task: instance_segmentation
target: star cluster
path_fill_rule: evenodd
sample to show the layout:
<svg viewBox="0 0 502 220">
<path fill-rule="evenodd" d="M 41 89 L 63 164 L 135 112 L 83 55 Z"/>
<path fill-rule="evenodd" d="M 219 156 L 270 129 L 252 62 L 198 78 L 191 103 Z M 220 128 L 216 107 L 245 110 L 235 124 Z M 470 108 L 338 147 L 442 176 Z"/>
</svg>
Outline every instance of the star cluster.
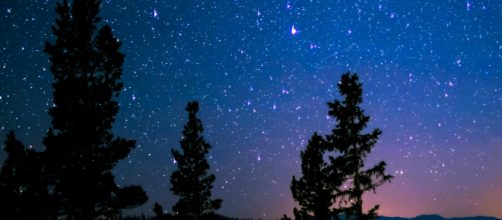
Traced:
<svg viewBox="0 0 502 220">
<path fill-rule="evenodd" d="M 388 171 L 396 176 L 393 182 L 378 189 L 376 195 L 368 194 L 366 205 L 381 204 L 380 214 L 394 216 L 413 216 L 426 213 L 435 213 L 448 216 L 483 215 L 502 216 L 499 200 L 502 196 L 502 167 L 497 161 L 502 155 L 502 10 L 501 2 L 486 0 L 403 1 L 393 0 L 325 1 L 317 0 L 243 1 L 239 0 L 217 1 L 104 0 L 102 8 L 103 23 L 110 24 L 123 45 L 121 50 L 126 56 L 123 79 L 125 88 L 120 97 L 120 110 L 114 129 L 117 135 L 137 140 L 137 148 L 114 169 L 119 184 L 141 184 L 151 198 L 145 206 L 126 212 L 152 214 L 153 202 L 160 202 L 168 211 L 177 199 L 170 192 L 169 175 L 176 168 L 169 149 L 178 147 L 182 128 L 186 120 L 185 106 L 188 101 L 199 100 L 201 107 L 200 117 L 205 127 L 204 137 L 213 147 L 208 158 L 216 178 L 212 195 L 223 199 L 223 208 L 218 212 L 229 216 L 274 219 L 286 213 L 290 216 L 295 205 L 289 187 L 292 175 L 300 175 L 300 154 L 313 132 L 328 133 L 336 122 L 327 116 L 327 102 L 339 97 L 336 85 L 341 74 L 347 71 L 358 72 L 363 83 L 364 108 L 371 117 L 370 127 L 383 129 L 383 134 L 369 159 L 369 163 L 384 159 L 388 164 Z M 3 135 L 11 128 L 27 146 L 43 150 L 42 139 L 51 122 L 46 110 L 52 106 L 51 76 L 47 55 L 43 53 L 44 42 L 53 38 L 50 28 L 55 18 L 55 1 L 37 0 L 33 1 L 2 1 L 0 5 L 2 34 L 0 39 L 0 131 Z M 5 152 L 0 152 L 0 160 L 5 159 Z"/>
</svg>

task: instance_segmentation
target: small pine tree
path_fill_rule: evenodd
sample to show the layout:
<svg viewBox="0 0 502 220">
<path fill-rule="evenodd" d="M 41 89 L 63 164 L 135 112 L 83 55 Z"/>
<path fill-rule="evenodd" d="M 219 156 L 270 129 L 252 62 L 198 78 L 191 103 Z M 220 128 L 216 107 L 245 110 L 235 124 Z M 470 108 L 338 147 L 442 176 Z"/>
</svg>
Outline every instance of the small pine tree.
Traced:
<svg viewBox="0 0 502 220">
<path fill-rule="evenodd" d="M 44 180 L 42 173 L 40 153 L 30 149 L 25 149 L 25 146 L 15 137 L 14 132 L 10 131 L 7 135 L 5 142 L 4 149 L 8 156 L 1 168 L 0 175 L 0 219 L 34 219 L 43 216 L 50 217 L 45 214 L 50 207 L 47 202 L 51 201 L 44 184 L 41 184 Z"/>
<path fill-rule="evenodd" d="M 285 213 L 280 219 L 281 220 L 291 220 L 290 216 L 289 218 Z"/>
<path fill-rule="evenodd" d="M 27 176 L 26 171 L 26 166 L 28 161 L 24 145 L 16 139 L 14 132 L 10 131 L 7 135 L 7 139 L 5 141 L 4 149 L 8 156 L 1 168 L 0 175 L 0 217 L 3 219 L 21 219 L 23 214 L 19 212 L 20 206 L 22 203 L 22 195 L 27 184 L 25 180 Z"/>
<path fill-rule="evenodd" d="M 311 138 L 305 150 L 301 151 L 301 168 L 303 176 L 298 179 L 298 180 L 293 176 L 291 188 L 293 199 L 297 201 L 301 207 L 300 210 L 294 208 L 294 215 L 296 219 L 308 219 L 314 217 L 317 219 L 328 219 L 332 202 L 331 198 L 332 190 L 329 180 L 328 165 L 323 158 L 326 148 L 324 139 L 316 133 L 314 133 Z"/>
<path fill-rule="evenodd" d="M 365 169 L 365 163 L 366 158 L 373 148 L 376 143 L 381 132 L 378 128 L 369 133 L 364 133 L 364 129 L 367 127 L 370 117 L 365 115 L 363 110 L 359 106 L 362 102 L 362 86 L 357 75 L 348 73 L 342 75 L 341 80 L 338 86 L 340 94 L 344 97 L 343 101 L 336 100 L 328 103 L 329 109 L 328 114 L 336 119 L 337 123 L 331 134 L 327 136 L 327 150 L 334 150 L 340 154 L 336 157 L 332 157 L 330 166 L 333 173 L 344 173 L 343 181 L 349 186 L 347 190 L 338 188 L 333 200 L 339 201 L 339 204 L 346 204 L 342 208 L 346 215 L 346 219 L 355 219 L 360 220 L 377 218 L 377 214 L 378 204 L 366 213 L 363 210 L 363 202 L 362 197 L 364 192 L 369 191 L 375 191 L 378 186 L 390 181 L 394 177 L 385 173 L 386 162 L 382 161 L 369 169 Z"/>
<path fill-rule="evenodd" d="M 49 114 L 52 118 L 52 125 L 43 141 L 47 149 L 44 153 L 45 169 L 50 176 L 49 188 L 57 199 L 57 215 L 73 219 L 93 219 L 99 216 L 109 216 L 118 214 L 119 209 L 138 205 L 147 201 L 145 192 L 138 186 L 119 188 L 115 182 L 112 170 L 118 161 L 126 157 L 135 146 L 135 141 L 114 136 L 111 130 L 119 109 L 117 98 L 123 87 L 121 80 L 124 56 L 119 50 L 121 44 L 112 33 L 111 27 L 105 25 L 98 29 L 97 24 L 102 19 L 98 16 L 101 0 L 74 0 L 71 6 L 68 1 L 64 0 L 62 4 L 56 3 L 57 20 L 52 29 L 56 39 L 54 43 L 47 42 L 45 48 L 51 63 L 51 71 L 54 77 L 53 107 L 49 109 Z"/>
<path fill-rule="evenodd" d="M 213 211 L 220 208 L 222 200 L 220 199 L 211 200 L 211 193 L 212 185 L 216 177 L 212 174 L 208 175 L 209 165 L 206 156 L 211 148 L 210 144 L 205 141 L 202 135 L 203 127 L 201 122 L 196 115 L 199 109 L 198 102 L 188 102 L 186 109 L 188 113 L 188 122 L 184 127 L 182 139 L 180 142 L 182 152 L 172 149 L 172 154 L 177 164 L 178 170 L 173 172 L 170 179 L 172 186 L 171 191 L 176 195 L 180 196 L 179 201 L 172 207 L 175 214 L 183 218 L 192 219 L 198 219 L 213 213 Z"/>
<path fill-rule="evenodd" d="M 159 219 L 162 218 L 163 214 L 164 216 L 163 209 L 163 208 L 159 203 L 155 202 L 154 205 L 153 211 L 155 214 L 155 219 Z"/>
</svg>

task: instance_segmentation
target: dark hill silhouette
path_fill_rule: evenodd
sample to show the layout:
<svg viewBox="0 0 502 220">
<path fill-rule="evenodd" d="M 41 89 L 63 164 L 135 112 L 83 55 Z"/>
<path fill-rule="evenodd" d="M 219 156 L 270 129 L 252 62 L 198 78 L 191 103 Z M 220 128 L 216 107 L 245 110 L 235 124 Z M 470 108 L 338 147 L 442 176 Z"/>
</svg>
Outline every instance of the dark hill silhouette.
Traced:
<svg viewBox="0 0 502 220">
<path fill-rule="evenodd" d="M 484 216 L 461 217 L 450 218 L 446 218 L 439 215 L 431 214 L 429 215 L 421 215 L 414 217 L 410 218 L 400 217 L 392 217 L 380 216 L 376 219 L 381 220 L 502 220 L 502 219 L 494 217 Z M 344 215 L 340 215 L 340 220 L 345 220 L 345 219 Z"/>
<path fill-rule="evenodd" d="M 383 220 L 502 220 L 501 218 L 485 216 L 460 217 L 450 218 L 446 218 L 439 215 L 421 215 L 414 217 L 410 218 L 398 217 L 389 217 L 381 216 L 376 219 Z M 164 220 L 179 220 L 183 218 L 178 218 L 169 214 L 164 214 L 163 216 L 157 217 L 144 217 L 146 216 L 140 217 L 124 217 L 120 219 L 135 220 L 143 219 Z M 233 218 L 221 215 L 216 214 L 212 214 L 212 215 L 205 218 L 210 220 L 214 219 L 221 220 L 258 220 L 261 218 Z M 341 220 L 345 220 L 342 216 Z M 275 219 L 280 219 L 279 217 Z"/>
<path fill-rule="evenodd" d="M 464 217 L 446 218 L 439 215 L 420 215 L 413 218 L 393 217 L 388 217 L 382 216 L 377 219 L 384 220 L 500 220 L 499 218 L 493 217 L 482 216 Z"/>
</svg>

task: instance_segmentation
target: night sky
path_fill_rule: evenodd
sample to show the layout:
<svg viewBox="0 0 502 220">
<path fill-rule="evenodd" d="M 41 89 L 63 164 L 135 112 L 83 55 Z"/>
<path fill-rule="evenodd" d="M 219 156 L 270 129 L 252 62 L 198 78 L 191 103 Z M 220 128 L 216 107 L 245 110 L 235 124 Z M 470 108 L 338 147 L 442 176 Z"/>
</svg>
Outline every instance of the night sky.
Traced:
<svg viewBox="0 0 502 220">
<path fill-rule="evenodd" d="M 113 170 L 120 185 L 141 184 L 150 198 L 147 204 L 126 213 L 131 214 L 152 214 L 153 202 L 160 202 L 169 212 L 177 199 L 170 192 L 169 175 L 176 168 L 169 149 L 178 147 L 182 129 L 188 117 L 184 109 L 188 101 L 200 100 L 200 116 L 205 128 L 204 137 L 213 146 L 209 156 L 211 170 L 216 176 L 213 192 L 214 198 L 223 198 L 223 205 L 219 213 L 230 216 L 275 219 L 285 213 L 291 216 L 295 205 L 290 192 L 291 177 L 300 174 L 300 154 L 313 132 L 329 133 L 335 121 L 327 116 L 327 102 L 340 97 L 336 86 L 341 75 L 349 70 L 358 73 L 363 83 L 364 102 L 363 107 L 371 117 L 370 128 L 379 128 L 384 132 L 369 159 L 369 165 L 382 159 L 388 162 L 387 170 L 396 176 L 392 183 L 383 186 L 365 198 L 366 205 L 381 204 L 380 215 L 411 216 L 434 213 L 449 216 L 489 215 L 502 217 L 502 166 L 500 162 L 502 155 L 502 2 L 494 0 L 429 0 L 367 0 L 353 1 L 301 0 L 259 1 L 231 0 L 108 0 L 103 2 L 101 14 L 103 21 L 110 24 L 123 44 L 122 51 L 126 55 L 123 80 L 126 86 L 119 99 L 121 108 L 114 129 L 116 135 L 137 140 L 137 148 Z M 55 39 L 49 29 L 55 18 L 54 0 L 5 0 L 0 2 L 0 142 L 10 128 L 29 147 L 43 150 L 42 139 L 51 123 L 47 111 L 52 104 L 51 76 L 47 55 L 43 53 L 44 41 Z M 0 162 L 7 156 L 1 151 Z"/>
</svg>

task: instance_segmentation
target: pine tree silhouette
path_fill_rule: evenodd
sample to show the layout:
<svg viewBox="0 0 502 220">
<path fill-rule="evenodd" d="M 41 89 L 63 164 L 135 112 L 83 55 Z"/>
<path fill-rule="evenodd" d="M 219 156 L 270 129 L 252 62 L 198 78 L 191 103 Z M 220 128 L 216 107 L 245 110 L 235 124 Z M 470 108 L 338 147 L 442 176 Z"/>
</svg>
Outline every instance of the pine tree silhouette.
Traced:
<svg viewBox="0 0 502 220">
<path fill-rule="evenodd" d="M 45 168 L 50 175 L 49 187 L 58 201 L 58 215 L 73 219 L 93 219 L 99 216 L 108 216 L 117 214 L 121 208 L 127 208 L 144 203 L 147 199 L 145 192 L 138 186 L 119 188 L 115 182 L 111 171 L 118 161 L 126 157 L 135 146 L 135 141 L 116 137 L 110 132 L 119 108 L 117 98 L 123 86 L 121 80 L 124 55 L 119 52 L 120 42 L 114 36 L 109 26 L 105 25 L 98 29 L 97 24 L 102 19 L 98 16 L 101 0 L 74 0 L 72 6 L 65 0 L 56 4 L 57 19 L 52 28 L 55 38 L 55 43 L 47 42 L 45 48 L 51 63 L 51 71 L 54 77 L 53 107 L 48 111 L 52 119 L 52 125 L 44 139 L 46 150 L 44 154 Z"/>
<path fill-rule="evenodd" d="M 1 168 L 0 175 L 0 216 L 3 219 L 15 219 L 20 217 L 20 213 L 16 210 L 21 203 L 20 198 L 25 184 L 23 179 L 26 175 L 25 170 L 25 164 L 27 160 L 27 156 L 23 144 L 17 140 L 13 132 L 11 130 L 7 136 L 4 149 L 8 156 Z"/>
<path fill-rule="evenodd" d="M 382 161 L 371 168 L 364 170 L 366 158 L 376 143 L 381 132 L 378 128 L 369 133 L 363 133 L 370 119 L 359 106 L 362 102 L 362 86 L 357 75 L 348 73 L 342 75 L 338 88 L 340 93 L 344 99 L 341 101 L 337 100 L 328 103 L 329 109 L 328 115 L 336 119 L 336 125 L 332 132 L 324 138 L 315 133 L 310 140 L 305 150 L 301 152 L 302 168 L 302 177 L 297 180 L 293 177 L 291 188 L 293 197 L 300 205 L 300 210 L 294 209 L 295 219 L 340 219 L 340 214 L 344 213 L 347 220 L 355 219 L 359 220 L 372 219 L 377 217 L 378 204 L 366 213 L 363 210 L 363 202 L 362 197 L 363 193 L 370 190 L 375 191 L 378 186 L 390 181 L 393 177 L 385 173 L 386 162 Z M 326 156 L 329 161 L 324 161 Z"/>
<path fill-rule="evenodd" d="M 279 219 L 282 220 L 291 220 L 291 218 L 290 218 L 285 214 Z"/>
<path fill-rule="evenodd" d="M 0 175 L 0 219 L 35 219 L 45 215 L 50 208 L 49 204 L 51 201 L 44 184 L 40 184 L 46 180 L 43 177 L 41 166 L 41 154 L 31 149 L 25 149 L 25 146 L 15 137 L 14 132 L 10 131 L 7 135 L 5 142 L 4 149 L 8 155 L 1 168 Z"/>
<path fill-rule="evenodd" d="M 154 215 L 153 219 L 161 220 L 164 219 L 168 219 L 167 215 L 164 215 L 164 208 L 162 208 L 162 207 L 159 203 L 155 203 L 154 205 L 153 203 L 153 213 L 155 213 L 155 217 Z"/>
<path fill-rule="evenodd" d="M 155 202 L 154 205 L 153 211 L 155 214 L 155 219 L 160 219 L 162 218 L 164 214 L 163 212 L 163 208 L 159 203 Z"/>
<path fill-rule="evenodd" d="M 199 219 L 212 214 L 216 210 L 220 208 L 222 200 L 220 199 L 211 200 L 211 193 L 212 185 L 216 177 L 212 174 L 208 175 L 209 164 L 205 157 L 208 153 L 211 147 L 204 139 L 202 135 L 203 127 L 201 122 L 196 115 L 199 109 L 198 102 L 188 102 L 186 109 L 188 113 L 188 121 L 183 130 L 183 136 L 180 142 L 182 152 L 172 149 L 172 154 L 177 164 L 178 170 L 174 171 L 171 176 L 172 192 L 180 197 L 179 201 L 172 207 L 176 215 L 184 219 Z"/>
<path fill-rule="evenodd" d="M 293 197 L 299 204 L 301 208 L 300 210 L 294 209 L 294 215 L 296 219 L 307 219 L 314 217 L 317 219 L 327 219 L 330 214 L 330 208 L 332 204 L 331 198 L 332 190 L 329 180 L 328 164 L 324 161 L 323 157 L 326 150 L 326 144 L 324 139 L 316 133 L 314 133 L 311 138 L 305 150 L 301 152 L 301 168 L 303 176 L 298 179 L 298 180 L 293 176 L 291 187 Z"/>
<path fill-rule="evenodd" d="M 376 218 L 377 214 L 378 204 L 366 213 L 363 210 L 363 202 L 362 197 L 364 192 L 369 191 L 375 191 L 378 186 L 390 181 L 394 177 L 385 173 L 386 162 L 382 161 L 370 168 L 365 170 L 365 160 L 368 155 L 376 143 L 381 132 L 378 128 L 369 133 L 364 133 L 364 129 L 367 127 L 370 117 L 365 115 L 363 110 L 359 106 L 362 102 L 362 85 L 359 81 L 357 74 L 351 74 L 348 72 L 342 75 L 338 88 L 340 93 L 344 97 L 343 101 L 336 100 L 328 103 L 329 109 L 328 114 L 336 119 L 337 123 L 331 134 L 326 137 L 328 150 L 338 152 L 338 156 L 330 158 L 330 168 L 332 173 L 344 173 L 343 182 L 347 183 L 348 189 L 344 189 L 338 188 L 334 196 L 334 200 L 341 204 L 347 219 L 355 219 L 359 220 Z"/>
</svg>

